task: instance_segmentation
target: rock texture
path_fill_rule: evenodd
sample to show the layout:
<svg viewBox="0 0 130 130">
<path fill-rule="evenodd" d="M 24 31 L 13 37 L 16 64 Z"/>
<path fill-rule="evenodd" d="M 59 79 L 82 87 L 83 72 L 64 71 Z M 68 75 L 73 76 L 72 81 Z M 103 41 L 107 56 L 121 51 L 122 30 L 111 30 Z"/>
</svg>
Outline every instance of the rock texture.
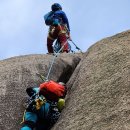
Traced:
<svg viewBox="0 0 130 130">
<path fill-rule="evenodd" d="M 98 42 L 89 48 L 87 52 L 83 56 L 82 60 L 80 62 L 80 54 L 63 54 L 58 57 L 55 62 L 49 78 L 58 81 L 62 81 L 67 82 L 68 90 L 69 90 L 66 99 L 66 104 L 65 108 L 62 112 L 61 116 L 58 121 L 52 129 L 53 130 L 130 130 L 130 31 L 126 31 L 111 37 L 106 38 Z M 0 130 L 18 130 L 20 126 L 20 122 L 22 118 L 23 110 L 24 112 L 23 104 L 25 101 L 26 96 L 25 89 L 28 87 L 38 85 L 42 82 L 36 75 L 36 73 L 41 73 L 46 76 L 50 65 L 50 61 L 52 60 L 52 56 L 48 55 L 32 55 L 26 56 L 17 57 L 5 60 L 0 62 Z M 71 76 L 72 72 L 74 74 Z"/>
<path fill-rule="evenodd" d="M 130 130 L 130 31 L 126 31 L 111 37 L 106 38 L 98 42 L 89 48 L 84 57 L 74 72 L 68 83 L 69 91 L 66 100 L 66 106 L 62 113 L 62 114 L 59 120 L 52 130 Z"/>
<path fill-rule="evenodd" d="M 11 58 L 6 60 L 0 61 L 0 130 L 19 130 L 20 126 L 20 122 L 22 121 L 23 110 L 24 112 L 23 104 L 25 101 L 27 95 L 25 91 L 27 87 L 37 86 L 43 81 L 38 77 L 37 77 L 36 73 L 40 73 L 46 76 L 53 58 L 53 56 L 49 55 L 31 55 L 29 56 L 23 56 Z M 50 74 L 49 79 L 52 79 L 56 81 L 60 81 L 67 82 L 69 79 L 75 68 L 79 62 L 81 57 L 80 54 L 62 54 L 56 58 Z"/>
</svg>

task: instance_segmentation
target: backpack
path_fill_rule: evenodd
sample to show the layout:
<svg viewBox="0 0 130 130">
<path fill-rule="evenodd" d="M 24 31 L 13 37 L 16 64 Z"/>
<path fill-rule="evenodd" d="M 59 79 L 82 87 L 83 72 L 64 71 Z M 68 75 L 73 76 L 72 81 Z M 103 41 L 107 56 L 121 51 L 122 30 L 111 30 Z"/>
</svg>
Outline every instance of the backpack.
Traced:
<svg viewBox="0 0 130 130">
<path fill-rule="evenodd" d="M 54 17 L 54 13 L 55 12 L 52 11 L 48 12 L 48 13 L 44 15 L 45 24 L 49 26 L 53 24 Z"/>
<path fill-rule="evenodd" d="M 40 83 L 40 90 L 39 94 L 43 94 L 41 95 L 45 96 L 46 99 L 52 101 L 58 101 L 59 98 L 64 96 L 65 94 L 65 87 L 59 84 L 58 83 L 51 80 L 50 81 L 42 83 L 41 85 Z"/>
</svg>

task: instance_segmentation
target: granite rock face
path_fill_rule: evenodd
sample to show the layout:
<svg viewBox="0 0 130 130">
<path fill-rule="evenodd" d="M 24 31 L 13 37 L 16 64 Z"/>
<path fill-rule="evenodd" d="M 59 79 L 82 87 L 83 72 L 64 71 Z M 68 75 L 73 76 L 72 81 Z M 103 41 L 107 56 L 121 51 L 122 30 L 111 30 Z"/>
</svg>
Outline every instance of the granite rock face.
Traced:
<svg viewBox="0 0 130 130">
<path fill-rule="evenodd" d="M 58 57 L 54 63 L 53 68 L 48 79 L 52 79 L 56 81 L 62 81 L 67 83 L 68 91 L 66 99 L 66 105 L 58 121 L 52 129 L 53 130 L 130 130 L 130 31 L 126 31 L 118 34 L 111 37 L 106 38 L 96 43 L 88 49 L 88 51 L 81 58 L 80 54 L 62 54 Z M 28 56 L 22 56 L 0 61 L 0 101 L 0 130 L 18 130 L 20 126 L 20 122 L 22 118 L 23 111 L 24 111 L 23 104 L 25 101 L 26 97 L 25 88 L 33 86 L 38 86 L 42 82 L 40 78 L 36 76 L 36 73 L 40 73 L 46 76 L 50 65 L 50 61 L 52 61 L 53 57 L 49 55 L 32 55 Z"/>
<path fill-rule="evenodd" d="M 130 31 L 126 31 L 118 34 L 111 37 L 106 38 L 98 42 L 89 48 L 75 70 L 68 83 L 67 82 L 69 90 L 66 100 L 66 106 L 62 113 L 62 114 L 59 120 L 52 130 L 130 130 Z"/>
<path fill-rule="evenodd" d="M 27 56 L 21 56 L 8 59 L 1 61 L 0 62 L 0 130 L 19 130 L 20 128 L 20 123 L 22 120 L 22 118 L 24 110 L 24 105 L 23 105 L 27 97 L 26 91 L 24 90 L 29 87 L 38 86 L 43 81 L 35 74 L 37 73 L 44 74 L 42 75 L 47 76 L 48 71 L 53 59 L 53 56 L 49 55 L 29 55 Z M 69 79 L 73 72 L 75 68 L 79 62 L 81 58 L 80 54 L 61 54 L 56 58 L 49 76 L 49 79 L 53 79 L 55 81 L 61 81 L 66 83 Z"/>
</svg>

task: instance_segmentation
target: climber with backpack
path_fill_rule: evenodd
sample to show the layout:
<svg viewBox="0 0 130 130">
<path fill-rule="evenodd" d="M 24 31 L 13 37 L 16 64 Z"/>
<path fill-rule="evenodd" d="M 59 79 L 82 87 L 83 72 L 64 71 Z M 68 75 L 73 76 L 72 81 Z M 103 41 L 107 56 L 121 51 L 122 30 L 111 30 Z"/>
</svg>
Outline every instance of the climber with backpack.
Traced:
<svg viewBox="0 0 130 130">
<path fill-rule="evenodd" d="M 50 80 L 51 81 L 47 81 L 39 85 L 41 86 L 37 87 L 31 87 L 26 89 L 26 91 L 30 98 L 28 99 L 27 104 L 28 102 L 23 118 L 22 126 L 20 130 L 44 130 L 44 129 L 48 130 L 55 124 L 59 117 L 61 112 L 65 105 L 65 101 L 64 99 L 66 95 L 67 90 L 64 83 L 62 82 L 58 82 L 60 83 Z"/>
<path fill-rule="evenodd" d="M 56 39 L 57 41 L 61 46 L 62 48 L 63 46 L 62 52 L 66 52 L 68 53 L 70 51 L 69 46 L 68 39 L 71 40 L 70 35 L 70 29 L 68 19 L 66 15 L 62 10 L 62 8 L 60 4 L 58 3 L 54 3 L 51 7 L 51 11 L 44 16 L 45 23 L 48 27 L 49 25 L 49 31 L 47 39 L 47 45 L 48 53 L 54 53 L 53 47 L 53 43 Z"/>
</svg>

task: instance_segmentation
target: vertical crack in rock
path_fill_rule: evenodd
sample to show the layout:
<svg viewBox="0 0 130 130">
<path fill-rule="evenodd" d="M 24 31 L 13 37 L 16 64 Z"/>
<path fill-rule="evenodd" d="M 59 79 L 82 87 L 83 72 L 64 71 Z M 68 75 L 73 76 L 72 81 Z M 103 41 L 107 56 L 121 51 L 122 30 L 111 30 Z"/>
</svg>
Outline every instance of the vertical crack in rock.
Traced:
<svg viewBox="0 0 130 130">
<path fill-rule="evenodd" d="M 46 76 L 48 72 L 50 65 L 51 61 L 54 57 L 50 55 L 29 55 L 27 56 L 21 56 L 8 59 L 1 61 L 0 62 L 0 130 L 16 130 L 20 129 L 20 122 L 22 121 L 22 117 L 24 110 L 24 105 L 23 105 L 27 97 L 26 91 L 25 91 L 27 87 L 39 86 L 39 84 L 43 82 L 36 74 L 36 73 L 40 73 Z M 66 83 L 69 79 L 73 72 L 75 68 L 79 62 L 81 58 L 80 54 L 60 54 L 56 59 L 53 65 L 52 71 L 51 71 L 49 79 L 56 81 L 62 81 Z"/>
</svg>

